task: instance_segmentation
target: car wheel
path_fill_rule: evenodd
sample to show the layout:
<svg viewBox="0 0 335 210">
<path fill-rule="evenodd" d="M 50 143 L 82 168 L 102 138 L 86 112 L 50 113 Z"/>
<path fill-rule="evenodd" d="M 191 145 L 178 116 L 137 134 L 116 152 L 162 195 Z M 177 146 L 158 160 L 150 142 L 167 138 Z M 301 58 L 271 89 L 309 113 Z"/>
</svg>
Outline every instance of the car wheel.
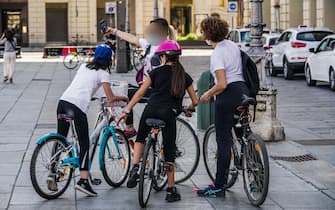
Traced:
<svg viewBox="0 0 335 210">
<path fill-rule="evenodd" d="M 288 62 L 286 58 L 285 58 L 283 62 L 283 67 L 284 77 L 286 80 L 290 80 L 293 79 L 293 71 L 290 67 Z"/>
<path fill-rule="evenodd" d="M 335 91 L 335 73 L 334 69 L 331 68 L 330 72 L 329 77 L 330 86 L 331 90 Z"/>
<path fill-rule="evenodd" d="M 310 68 L 309 65 L 307 65 L 305 73 L 307 85 L 310 86 L 315 86 L 316 84 L 316 80 L 313 80 L 311 74 Z"/>
<path fill-rule="evenodd" d="M 270 62 L 269 68 L 270 66 L 269 70 L 270 76 L 276 77 L 278 73 L 277 74 L 277 70 L 274 66 L 272 61 L 268 61 Z"/>
</svg>

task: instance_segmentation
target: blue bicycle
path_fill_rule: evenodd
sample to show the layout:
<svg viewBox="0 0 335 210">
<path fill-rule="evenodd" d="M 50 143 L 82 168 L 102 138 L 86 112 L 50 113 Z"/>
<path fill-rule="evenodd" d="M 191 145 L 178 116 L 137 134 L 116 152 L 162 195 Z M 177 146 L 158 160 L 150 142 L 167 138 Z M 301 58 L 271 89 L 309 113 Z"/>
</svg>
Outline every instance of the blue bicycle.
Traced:
<svg viewBox="0 0 335 210">
<path fill-rule="evenodd" d="M 47 199 L 56 199 L 64 193 L 69 185 L 73 176 L 75 169 L 79 168 L 79 149 L 78 138 L 76 134 L 72 115 L 64 114 L 58 116 L 58 119 L 65 120 L 70 123 L 70 128 L 72 135 L 70 140 L 57 133 L 50 133 L 43 136 L 37 141 L 37 145 L 32 155 L 30 167 L 30 175 L 33 187 L 40 196 Z M 130 168 L 131 156 L 130 147 L 124 133 L 116 127 L 111 125 L 114 117 L 107 103 L 105 98 L 100 98 L 101 108 L 96 121 L 94 131 L 90 137 L 90 167 L 100 141 L 99 154 L 99 166 L 105 180 L 110 186 L 117 187 L 121 186 L 126 180 Z M 94 179 L 90 174 L 90 180 L 93 185 L 97 185 L 101 184 L 101 179 Z M 50 185 L 49 179 L 51 177 L 57 181 Z"/>
</svg>

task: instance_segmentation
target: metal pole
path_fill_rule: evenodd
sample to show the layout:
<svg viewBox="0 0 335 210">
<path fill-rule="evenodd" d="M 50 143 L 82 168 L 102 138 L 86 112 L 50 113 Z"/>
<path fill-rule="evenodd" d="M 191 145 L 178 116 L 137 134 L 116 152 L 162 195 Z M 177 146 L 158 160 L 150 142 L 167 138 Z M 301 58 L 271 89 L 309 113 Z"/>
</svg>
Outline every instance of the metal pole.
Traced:
<svg viewBox="0 0 335 210">
<path fill-rule="evenodd" d="M 158 0 L 154 0 L 154 18 L 158 18 L 159 17 L 158 12 Z"/>
<path fill-rule="evenodd" d="M 76 2 L 74 3 L 76 3 L 75 7 L 76 17 L 76 40 L 75 43 L 76 41 L 76 46 L 78 46 L 79 41 L 78 26 L 78 19 L 79 15 L 78 6 L 78 1 L 76 0 Z"/>
</svg>

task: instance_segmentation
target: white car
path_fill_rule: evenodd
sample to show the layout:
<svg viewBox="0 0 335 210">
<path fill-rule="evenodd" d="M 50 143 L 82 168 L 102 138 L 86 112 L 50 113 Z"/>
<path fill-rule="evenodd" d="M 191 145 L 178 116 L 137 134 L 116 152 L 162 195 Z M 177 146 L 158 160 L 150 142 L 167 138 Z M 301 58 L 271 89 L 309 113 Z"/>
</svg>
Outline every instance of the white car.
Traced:
<svg viewBox="0 0 335 210">
<path fill-rule="evenodd" d="M 250 28 L 242 28 L 240 29 L 232 29 L 229 33 L 227 37 L 227 39 L 228 39 L 236 43 L 242 50 L 247 51 L 249 48 L 249 44 L 251 41 Z M 270 33 L 270 30 L 268 29 L 263 29 L 263 33 Z"/>
<path fill-rule="evenodd" d="M 278 71 L 283 71 L 285 79 L 292 79 L 295 73 L 303 73 L 304 71 L 305 62 L 308 56 L 310 56 L 309 48 L 315 48 L 320 42 L 323 38 L 334 33 L 331 30 L 326 28 L 315 28 L 301 27 L 299 28 L 294 28 L 288 29 L 283 32 L 278 40 L 276 45 L 272 48 L 273 57 L 272 55 L 273 71 L 273 75 L 277 75 Z"/>
<path fill-rule="evenodd" d="M 280 34 L 278 33 L 266 33 L 262 35 L 262 41 L 264 50 L 268 51 L 272 51 L 271 50 L 276 43 L 280 36 Z"/>
<path fill-rule="evenodd" d="M 305 66 L 305 73 L 307 84 L 308 86 L 312 86 L 316 85 L 316 82 L 319 81 L 329 82 L 331 89 L 335 92 L 335 35 L 331 35 L 324 38 L 319 45 L 315 48 L 311 48 L 310 51 L 312 55 L 308 57 Z"/>
</svg>

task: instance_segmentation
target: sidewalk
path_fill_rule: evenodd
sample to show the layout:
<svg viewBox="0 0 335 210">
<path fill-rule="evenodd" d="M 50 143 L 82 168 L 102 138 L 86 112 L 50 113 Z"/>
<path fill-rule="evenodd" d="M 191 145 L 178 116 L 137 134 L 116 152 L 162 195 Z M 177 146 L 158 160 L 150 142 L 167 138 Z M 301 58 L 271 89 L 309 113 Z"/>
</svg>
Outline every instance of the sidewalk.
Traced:
<svg viewBox="0 0 335 210">
<path fill-rule="evenodd" d="M 29 173 L 30 158 L 37 139 L 42 135 L 48 132 L 55 131 L 56 127 L 56 108 L 58 99 L 69 83 L 76 72 L 64 69 L 62 63 L 52 62 L 26 62 L 22 60 L 17 65 L 16 77 L 13 85 L 0 83 L 0 209 L 139 209 L 137 189 L 128 189 L 124 186 L 114 189 L 110 187 L 103 181 L 102 185 L 93 187 L 99 192 L 98 198 L 88 198 L 80 192 L 75 192 L 72 184 L 63 196 L 56 200 L 47 201 L 39 197 L 32 188 Z M 335 166 L 319 157 L 316 161 L 290 162 L 270 159 L 270 185 L 268 197 L 261 209 L 335 209 Z M 228 192 L 225 199 L 217 198 L 198 198 L 192 190 L 193 187 L 204 187 L 210 183 L 201 156 L 199 167 L 192 178 L 178 187 L 182 194 L 182 201 L 170 204 L 164 201 L 165 192 L 153 192 L 148 205 L 148 209 L 257 209 L 250 205 L 243 190 L 243 181 L 241 177 L 236 185 Z M 306 147 L 299 145 L 292 141 L 267 144 L 270 156 L 295 156 L 310 153 Z M 186 57 L 184 61 L 194 78 L 198 78 L 201 72 L 208 64 L 207 60 L 199 54 L 193 53 L 197 56 L 196 63 L 192 63 L 193 59 Z M 135 73 L 123 74 L 118 74 L 112 73 L 112 79 L 132 81 Z M 93 102 L 87 119 L 94 119 L 97 112 L 97 104 Z M 95 161 L 93 168 L 94 174 L 99 178 L 103 179 Z M 141 105 L 135 109 L 135 116 L 139 118 L 141 111 Z M 199 138 L 201 142 L 203 133 L 199 132 Z M 288 139 L 293 140 L 294 135 L 290 135 Z M 0 65 L 0 72 L 2 72 L 2 65 Z M 280 105 L 280 109 L 285 105 Z"/>
</svg>

